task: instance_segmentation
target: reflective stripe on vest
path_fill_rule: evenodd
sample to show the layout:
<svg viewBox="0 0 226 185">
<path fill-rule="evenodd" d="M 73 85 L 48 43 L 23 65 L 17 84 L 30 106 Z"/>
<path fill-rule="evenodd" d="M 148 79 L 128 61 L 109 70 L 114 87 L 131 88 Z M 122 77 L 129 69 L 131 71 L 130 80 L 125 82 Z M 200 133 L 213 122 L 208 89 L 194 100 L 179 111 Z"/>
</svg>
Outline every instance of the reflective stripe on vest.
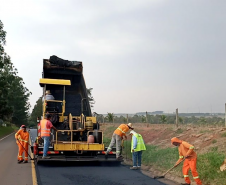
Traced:
<svg viewBox="0 0 226 185">
<path fill-rule="evenodd" d="M 139 151 L 143 151 L 147 149 L 146 148 L 142 137 L 140 134 L 134 134 L 133 136 L 135 136 L 137 140 L 137 145 L 136 149 L 134 149 L 135 152 Z M 131 153 L 133 149 L 133 138 L 132 136 L 131 146 Z"/>
<path fill-rule="evenodd" d="M 118 127 L 117 129 L 121 131 L 123 133 L 125 133 L 122 129 Z"/>
<path fill-rule="evenodd" d="M 185 178 L 189 177 L 189 175 L 184 175 L 184 179 Z"/>
<path fill-rule="evenodd" d="M 46 127 L 47 121 L 45 118 L 43 121 L 42 119 L 40 123 L 41 129 L 41 137 L 44 136 L 50 136 L 50 131 L 51 133 L 50 129 L 47 129 Z"/>
<path fill-rule="evenodd" d="M 185 157 L 183 156 L 179 156 L 180 159 L 181 157 L 181 159 Z"/>
</svg>

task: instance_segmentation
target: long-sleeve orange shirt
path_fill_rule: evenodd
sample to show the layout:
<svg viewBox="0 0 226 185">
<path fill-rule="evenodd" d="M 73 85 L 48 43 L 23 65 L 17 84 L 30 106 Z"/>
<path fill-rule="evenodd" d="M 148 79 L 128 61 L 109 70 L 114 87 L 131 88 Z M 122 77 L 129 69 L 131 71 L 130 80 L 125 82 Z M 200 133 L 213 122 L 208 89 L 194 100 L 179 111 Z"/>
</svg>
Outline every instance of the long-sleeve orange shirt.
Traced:
<svg viewBox="0 0 226 185">
<path fill-rule="evenodd" d="M 190 144 L 189 143 L 182 140 L 180 140 L 177 138 L 172 138 L 171 140 L 172 144 L 174 142 L 180 143 L 179 148 L 178 146 L 179 155 L 179 159 L 176 164 L 177 164 L 181 161 L 182 161 L 184 157 L 187 157 L 187 159 L 192 159 L 197 158 L 197 155 L 195 151 L 194 150 L 194 146 Z"/>
<path fill-rule="evenodd" d="M 29 132 L 27 131 L 24 132 L 23 130 L 19 130 L 15 135 L 15 139 L 20 139 L 18 140 L 23 141 L 27 143 L 28 143 L 29 139 Z"/>
<path fill-rule="evenodd" d="M 129 129 L 129 128 L 127 124 L 122 124 L 113 132 L 116 134 L 120 136 L 121 137 L 125 136 L 126 134 L 127 131 L 128 133 Z"/>
</svg>

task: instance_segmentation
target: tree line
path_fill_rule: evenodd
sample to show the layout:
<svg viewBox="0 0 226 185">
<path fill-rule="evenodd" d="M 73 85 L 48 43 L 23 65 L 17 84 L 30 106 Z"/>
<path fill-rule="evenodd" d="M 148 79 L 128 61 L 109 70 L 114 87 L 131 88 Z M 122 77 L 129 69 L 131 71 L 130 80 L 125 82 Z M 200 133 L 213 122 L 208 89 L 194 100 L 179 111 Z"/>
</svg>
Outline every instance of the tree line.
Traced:
<svg viewBox="0 0 226 185">
<path fill-rule="evenodd" d="M 28 124 L 29 110 L 30 107 L 29 100 L 31 93 L 25 86 L 25 84 L 23 80 L 19 75 L 18 77 L 18 71 L 14 66 L 9 55 L 6 53 L 4 47 L 6 43 L 6 32 L 3 28 L 5 27 L 0 19 L 0 120 L 4 122 L 9 122 L 19 126 L 22 124 Z"/>
<path fill-rule="evenodd" d="M 176 119 L 176 115 L 151 115 L 147 114 L 147 116 L 142 115 L 138 115 L 136 114 L 132 116 L 128 116 L 128 119 L 126 115 L 116 116 L 112 113 L 107 113 L 107 115 L 99 114 L 97 114 L 97 121 L 101 123 L 125 123 L 129 122 L 134 123 L 141 123 L 160 124 L 175 124 Z M 188 116 L 182 115 L 184 116 L 179 116 L 179 123 L 182 124 L 192 124 L 211 125 L 224 125 L 225 119 L 221 117 L 215 116 L 203 116 L 199 117 L 195 116 Z"/>
</svg>

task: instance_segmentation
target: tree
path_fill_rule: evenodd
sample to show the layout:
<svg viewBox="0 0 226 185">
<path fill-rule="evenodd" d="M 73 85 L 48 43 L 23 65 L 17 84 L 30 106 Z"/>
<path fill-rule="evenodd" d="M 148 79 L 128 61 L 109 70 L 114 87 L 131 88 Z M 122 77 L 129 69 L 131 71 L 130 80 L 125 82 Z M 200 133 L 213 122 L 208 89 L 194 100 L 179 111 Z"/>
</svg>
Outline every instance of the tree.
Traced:
<svg viewBox="0 0 226 185">
<path fill-rule="evenodd" d="M 107 113 L 106 119 L 107 117 L 108 122 L 113 122 L 114 118 L 114 114 L 112 113 Z"/>
<path fill-rule="evenodd" d="M 87 92 L 89 103 L 90 101 L 90 106 L 93 107 L 94 107 L 95 101 L 92 95 L 92 92 L 93 88 L 87 88 Z"/>
<path fill-rule="evenodd" d="M 42 97 L 40 97 L 36 102 L 36 103 L 33 109 L 31 114 L 30 119 L 31 122 L 36 124 L 37 120 L 37 116 L 38 117 L 40 118 L 42 115 Z"/>
<path fill-rule="evenodd" d="M 11 121 L 17 125 L 23 124 L 27 124 L 28 112 L 30 105 L 28 102 L 29 97 L 31 93 L 29 91 L 24 85 L 23 79 L 16 74 L 18 74 L 17 70 L 13 65 L 9 56 L 5 53 L 4 48 L 6 41 L 5 36 L 6 38 L 6 33 L 3 29 L 3 25 L 1 21 L 0 22 L 0 119 Z"/>
<path fill-rule="evenodd" d="M 165 115 L 161 115 L 160 119 L 161 123 L 163 123 L 164 124 L 167 120 Z"/>
</svg>

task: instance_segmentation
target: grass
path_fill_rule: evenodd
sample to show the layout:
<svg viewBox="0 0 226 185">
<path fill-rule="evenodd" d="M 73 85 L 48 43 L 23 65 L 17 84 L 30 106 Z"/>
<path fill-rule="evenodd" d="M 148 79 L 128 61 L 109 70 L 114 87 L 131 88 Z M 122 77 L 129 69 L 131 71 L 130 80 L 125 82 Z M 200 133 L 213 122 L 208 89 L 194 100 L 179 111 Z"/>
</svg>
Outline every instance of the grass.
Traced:
<svg viewBox="0 0 226 185">
<path fill-rule="evenodd" d="M 225 157 L 226 156 L 222 153 L 215 151 L 207 153 L 198 156 L 198 160 L 197 167 L 199 174 L 200 177 L 205 184 L 218 185 L 224 185 L 225 183 L 226 171 L 222 172 L 219 169 Z"/>
<path fill-rule="evenodd" d="M 221 134 L 221 137 L 226 137 L 226 132 L 225 132 Z"/>
<path fill-rule="evenodd" d="M 215 138 L 213 141 L 212 139 L 212 144 L 218 143 L 217 142 L 217 140 Z"/>
<path fill-rule="evenodd" d="M 179 134 L 183 133 L 183 129 L 180 128 L 176 130 L 175 133 L 175 134 Z"/>
<path fill-rule="evenodd" d="M 212 132 L 209 130 L 200 130 L 202 131 L 198 132 L 202 134 Z"/>
<path fill-rule="evenodd" d="M 14 130 L 14 128 L 10 127 L 4 127 L 0 126 L 0 138 L 1 138 L 13 132 Z"/>
</svg>

